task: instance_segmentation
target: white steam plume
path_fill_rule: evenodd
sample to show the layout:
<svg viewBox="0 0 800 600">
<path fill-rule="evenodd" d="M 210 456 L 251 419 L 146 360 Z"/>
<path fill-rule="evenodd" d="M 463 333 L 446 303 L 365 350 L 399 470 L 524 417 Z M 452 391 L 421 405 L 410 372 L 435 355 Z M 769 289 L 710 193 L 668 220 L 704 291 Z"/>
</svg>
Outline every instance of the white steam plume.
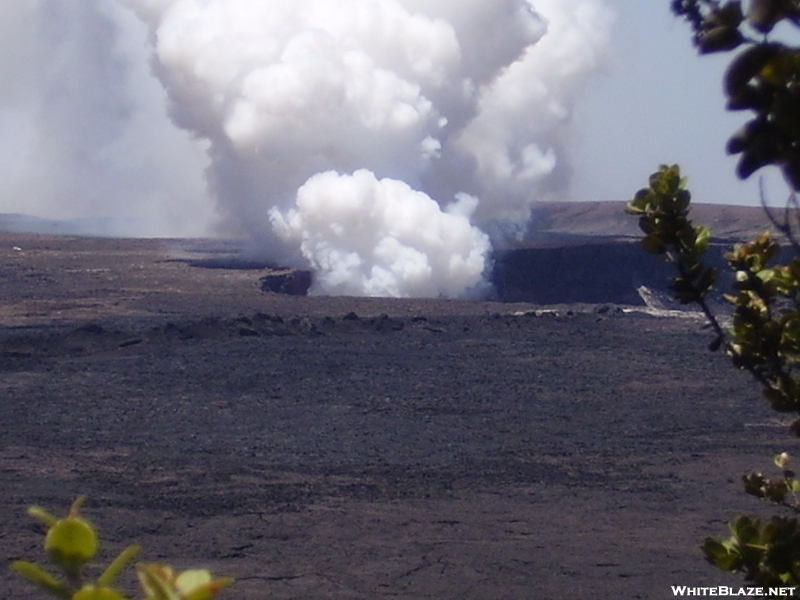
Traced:
<svg viewBox="0 0 800 600">
<path fill-rule="evenodd" d="M 32 156 L 46 156 L 38 170 L 24 162 L 19 171 L 33 199 L 61 194 L 98 211 L 109 198 L 114 205 L 180 207 L 173 214 L 209 215 L 199 184 L 198 144 L 206 144 L 208 189 L 226 231 L 248 232 L 272 259 L 315 269 L 314 293 L 404 296 L 458 296 L 482 283 L 491 249 L 485 231 L 500 222 L 525 223 L 532 201 L 562 193 L 570 179 L 564 149 L 572 102 L 580 85 L 602 57 L 610 27 L 610 13 L 601 0 L 120 0 L 147 25 L 152 67 L 163 89 L 144 73 L 145 49 L 134 42 L 141 27 L 112 0 L 64 3 L 59 0 L 19 0 L 0 12 L 15 16 L 51 47 L 11 44 L 31 54 L 22 61 L 43 66 L 58 48 L 70 50 L 62 60 L 79 65 L 87 80 L 75 82 L 60 113 L 57 92 L 68 78 L 64 65 L 31 74 L 0 71 L 0 80 L 14 81 L 22 92 L 5 104 L 0 90 L 0 119 L 11 115 L 25 93 L 37 100 L 18 122 Z M 195 140 L 181 134 L 155 109 L 166 91 L 171 121 Z M 60 170 L 48 191 L 30 184 L 49 170 Z M 55 33 L 68 23 L 67 34 L 47 36 L 43 24 L 52 20 Z M 191 209 L 180 198 L 196 198 L 202 209 Z M 0 182 L 0 203 L 9 187 Z M 156 200 L 136 204 L 140 195 Z M 58 129 L 72 118 L 74 127 Z"/>
<path fill-rule="evenodd" d="M 393 179 L 377 180 L 371 171 L 362 168 L 349 176 L 330 171 L 312 176 L 297 192 L 296 207 L 286 212 L 275 210 L 273 223 L 276 230 L 288 240 L 296 241 L 317 274 L 317 285 L 327 293 L 349 295 L 430 297 L 441 295 L 455 297 L 478 284 L 490 246 L 488 236 L 469 224 L 469 219 L 477 204 L 477 200 L 464 194 L 443 212 L 437 203 L 422 192 L 413 190 L 406 183 Z"/>
</svg>

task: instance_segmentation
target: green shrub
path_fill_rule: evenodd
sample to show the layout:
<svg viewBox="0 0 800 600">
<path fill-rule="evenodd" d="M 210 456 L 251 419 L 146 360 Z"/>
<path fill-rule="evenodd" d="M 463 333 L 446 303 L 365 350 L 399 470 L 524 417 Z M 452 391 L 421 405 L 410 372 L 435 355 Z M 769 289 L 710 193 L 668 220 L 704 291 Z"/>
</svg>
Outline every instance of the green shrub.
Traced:
<svg viewBox="0 0 800 600">
<path fill-rule="evenodd" d="M 701 54 L 736 52 L 722 78 L 727 110 L 750 112 L 750 120 L 728 140 L 726 151 L 739 157 L 736 173 L 744 180 L 763 167 L 772 166 L 779 168 L 792 192 L 782 219 L 776 218 L 761 197 L 766 214 L 794 251 L 791 259 L 779 265 L 780 245 L 767 233 L 734 248 L 725 258 L 734 275 L 733 288 L 725 297 L 733 306 L 732 328 L 725 330 L 712 312 L 706 299 L 719 274 L 703 262 L 711 234 L 706 228 L 694 226 L 689 218 L 690 196 L 677 166 L 662 166 L 650 178 L 649 187 L 639 191 L 628 205 L 628 212 L 639 217 L 645 251 L 664 256 L 675 265 L 678 274 L 671 283 L 672 293 L 682 303 L 696 303 L 704 312 L 715 332 L 709 348 L 726 352 L 735 367 L 751 373 L 774 411 L 800 414 L 800 378 L 796 372 L 800 358 L 800 242 L 796 235 L 800 205 L 794 193 L 800 191 L 800 49 L 796 35 L 800 25 L 800 0 L 671 0 L 672 11 L 691 25 L 694 44 Z M 721 569 L 742 573 L 746 581 L 765 586 L 800 586 L 800 527 L 798 523 L 800 485 L 789 465 L 789 456 L 785 452 L 774 459 L 781 477 L 769 478 L 758 472 L 744 476 L 745 492 L 787 509 L 789 516 L 775 516 L 765 522 L 748 516 L 738 516 L 729 523 L 731 537 L 725 540 L 708 538 L 702 546 L 706 559 Z M 800 437 L 800 419 L 795 419 L 789 431 Z"/>
<path fill-rule="evenodd" d="M 60 572 L 60 577 L 55 576 L 35 563 L 26 561 L 16 561 L 10 566 L 13 570 L 52 596 L 65 600 L 127 600 L 125 596 L 113 586 L 120 572 L 141 552 L 139 546 L 130 546 L 118 555 L 95 581 L 86 580 L 85 571 L 86 564 L 95 558 L 99 548 L 99 540 L 94 526 L 79 513 L 85 498 L 81 497 L 74 502 L 65 518 L 59 519 L 40 507 L 31 507 L 27 513 L 47 527 L 44 543 L 44 549 L 51 562 Z M 136 567 L 141 588 L 147 600 L 209 600 L 234 581 L 230 578 L 213 579 L 207 570 L 188 570 L 177 574 L 168 566 L 156 564 L 140 564 Z"/>
<path fill-rule="evenodd" d="M 776 411 L 800 414 L 800 376 L 797 371 L 800 360 L 800 257 L 796 256 L 786 264 L 774 264 L 781 247 L 766 233 L 748 243 L 735 246 L 725 257 L 734 274 L 733 290 L 724 296 L 733 306 L 732 327 L 725 330 L 710 308 L 707 297 L 718 276 L 717 270 L 703 263 L 711 235 L 708 228 L 694 226 L 689 218 L 691 197 L 678 166 L 662 166 L 650 178 L 648 187 L 640 190 L 628 204 L 627 212 L 639 217 L 639 225 L 644 234 L 642 245 L 647 252 L 663 256 L 676 267 L 677 275 L 671 282 L 672 293 L 681 303 L 697 303 L 708 319 L 714 332 L 710 350 L 724 350 L 736 368 L 748 371 L 761 386 L 764 396 Z M 708 538 L 702 546 L 706 559 L 720 569 L 742 573 L 746 581 L 763 586 L 800 586 L 800 526 L 796 517 L 775 516 L 766 522 L 747 516 L 738 516 L 729 523 L 731 537 L 726 540 Z M 745 492 L 782 507 L 795 514 L 800 513 L 800 483 L 791 469 L 789 455 L 783 452 L 773 460 L 781 473 L 779 478 L 771 479 L 760 473 L 750 473 L 743 477 Z M 800 418 L 790 425 L 790 432 L 800 435 Z"/>
</svg>

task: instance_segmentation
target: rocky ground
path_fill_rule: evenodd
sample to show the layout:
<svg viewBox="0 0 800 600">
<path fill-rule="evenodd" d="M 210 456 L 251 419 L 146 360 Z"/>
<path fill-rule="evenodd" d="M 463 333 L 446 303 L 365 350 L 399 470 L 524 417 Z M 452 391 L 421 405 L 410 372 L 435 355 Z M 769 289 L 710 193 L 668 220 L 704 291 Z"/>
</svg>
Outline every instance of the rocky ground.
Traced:
<svg viewBox="0 0 800 600">
<path fill-rule="evenodd" d="M 741 492 L 740 474 L 750 469 L 769 469 L 773 453 L 792 448 L 784 424 L 766 409 L 752 385 L 705 348 L 711 336 L 696 315 L 657 317 L 638 307 L 609 304 L 555 304 L 298 297 L 261 292 L 258 265 L 220 261 L 237 255 L 235 244 L 210 241 L 124 240 L 4 234 L 0 235 L 0 467 L 2 474 L 0 557 L 42 559 L 40 530 L 23 513 L 32 502 L 62 512 L 79 493 L 89 495 L 86 511 L 106 540 L 100 564 L 129 542 L 143 544 L 146 560 L 173 562 L 178 567 L 202 566 L 238 578 L 227 598 L 524 600 L 566 598 L 672 598 L 671 585 L 731 585 L 739 582 L 703 563 L 698 547 L 705 535 L 725 535 L 725 521 L 738 511 L 756 512 L 762 507 Z M 40 597 L 7 571 L 0 573 L 1 596 L 21 600 Z"/>
</svg>

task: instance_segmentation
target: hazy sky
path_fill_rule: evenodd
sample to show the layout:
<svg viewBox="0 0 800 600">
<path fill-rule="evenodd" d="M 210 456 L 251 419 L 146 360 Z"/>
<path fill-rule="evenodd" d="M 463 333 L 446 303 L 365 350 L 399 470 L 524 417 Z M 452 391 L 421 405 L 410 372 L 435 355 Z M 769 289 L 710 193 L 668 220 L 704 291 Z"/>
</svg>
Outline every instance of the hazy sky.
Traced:
<svg viewBox="0 0 800 600">
<path fill-rule="evenodd" d="M 578 200 L 626 200 L 647 183 L 647 177 L 662 163 L 679 163 L 687 177 L 696 202 L 743 204 L 759 204 L 758 178 L 765 175 L 765 188 L 772 204 L 781 205 L 789 192 L 774 168 L 762 169 L 744 183 L 733 174 L 738 157 L 725 155 L 724 146 L 729 136 L 748 120 L 748 112 L 725 112 L 721 81 L 731 54 L 698 56 L 690 40 L 691 32 L 688 24 L 671 15 L 668 0 L 605 0 L 617 13 L 609 59 L 605 71 L 591 79 L 585 92 L 578 100 L 575 116 L 574 177 L 571 198 Z"/>
</svg>

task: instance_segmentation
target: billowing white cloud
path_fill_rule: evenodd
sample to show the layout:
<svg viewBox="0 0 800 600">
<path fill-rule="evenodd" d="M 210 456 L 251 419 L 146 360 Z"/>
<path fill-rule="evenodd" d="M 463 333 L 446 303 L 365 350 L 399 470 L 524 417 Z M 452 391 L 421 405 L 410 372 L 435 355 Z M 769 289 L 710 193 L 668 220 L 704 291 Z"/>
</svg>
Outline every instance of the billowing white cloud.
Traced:
<svg viewBox="0 0 800 600">
<path fill-rule="evenodd" d="M 87 0 L 78 4 L 50 0 L 19 0 L 0 12 L 27 34 L 6 42 L 34 70 L 0 67 L 0 82 L 14 83 L 6 99 L 0 91 L 0 125 L 12 121 L 23 151 L 13 174 L 0 179 L 0 209 L 11 205 L 9 196 L 22 189 L 31 202 L 59 216 L 77 213 L 145 216 L 177 231 L 182 219 L 197 226 L 215 221 L 227 232 L 247 232 L 271 259 L 316 270 L 315 293 L 408 296 L 457 296 L 479 284 L 489 261 L 490 245 L 481 230 L 502 222 L 525 223 L 532 201 L 564 192 L 570 174 L 565 155 L 565 133 L 577 89 L 604 54 L 611 18 L 602 0 Z"/>
<path fill-rule="evenodd" d="M 317 274 L 314 292 L 348 295 L 435 297 L 439 296 L 454 297 L 479 285 L 484 277 L 486 255 L 490 249 L 488 236 L 470 224 L 470 217 L 477 203 L 477 199 L 464 195 L 443 210 L 434 200 L 401 181 L 386 178 L 378 181 L 370 170 L 361 169 L 348 176 L 329 171 L 312 176 L 297 192 L 296 207 L 285 212 L 275 209 L 272 214 L 275 229 L 281 237 L 299 245 L 302 253 Z"/>
</svg>

